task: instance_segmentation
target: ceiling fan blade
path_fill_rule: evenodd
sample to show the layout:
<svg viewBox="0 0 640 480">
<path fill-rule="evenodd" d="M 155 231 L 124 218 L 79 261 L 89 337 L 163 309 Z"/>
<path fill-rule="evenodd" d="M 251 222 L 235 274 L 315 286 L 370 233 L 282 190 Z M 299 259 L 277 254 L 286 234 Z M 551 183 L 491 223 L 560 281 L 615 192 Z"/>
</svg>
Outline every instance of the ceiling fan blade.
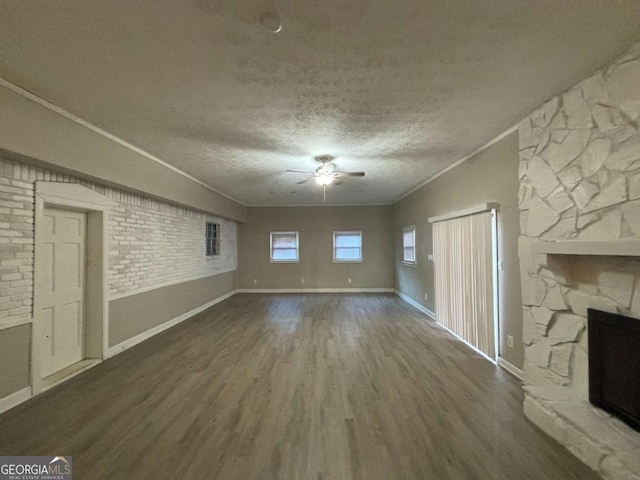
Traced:
<svg viewBox="0 0 640 480">
<path fill-rule="evenodd" d="M 311 178 L 308 178 L 304 180 L 297 182 L 295 183 L 298 185 L 303 184 L 307 182 L 313 178 L 314 177 L 309 177 Z"/>
<path fill-rule="evenodd" d="M 361 177 L 365 176 L 365 172 L 334 172 L 332 175 L 335 177 Z"/>
<path fill-rule="evenodd" d="M 293 170 L 285 170 L 285 172 L 294 173 L 299 173 L 310 174 L 310 175 L 314 173 L 312 172 L 305 171 Z"/>
</svg>

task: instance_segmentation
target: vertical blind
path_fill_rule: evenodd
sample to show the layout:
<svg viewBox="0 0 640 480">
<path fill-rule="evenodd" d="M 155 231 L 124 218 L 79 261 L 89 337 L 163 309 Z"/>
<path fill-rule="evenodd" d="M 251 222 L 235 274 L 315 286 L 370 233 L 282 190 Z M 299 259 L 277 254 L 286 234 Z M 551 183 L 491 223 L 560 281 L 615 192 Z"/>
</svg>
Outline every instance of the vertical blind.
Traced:
<svg viewBox="0 0 640 480">
<path fill-rule="evenodd" d="M 298 260 L 298 232 L 271 232 L 271 259 L 279 261 L 293 261 Z"/>
<path fill-rule="evenodd" d="M 334 232 L 334 260 L 343 261 L 354 261 L 361 260 L 362 258 L 361 232 Z"/>
<path fill-rule="evenodd" d="M 494 316 L 493 271 L 493 233 L 492 212 L 484 212 L 476 214 L 433 223 L 433 242 L 435 270 L 435 286 L 437 317 L 438 322 L 491 358 L 496 359 Z"/>
</svg>

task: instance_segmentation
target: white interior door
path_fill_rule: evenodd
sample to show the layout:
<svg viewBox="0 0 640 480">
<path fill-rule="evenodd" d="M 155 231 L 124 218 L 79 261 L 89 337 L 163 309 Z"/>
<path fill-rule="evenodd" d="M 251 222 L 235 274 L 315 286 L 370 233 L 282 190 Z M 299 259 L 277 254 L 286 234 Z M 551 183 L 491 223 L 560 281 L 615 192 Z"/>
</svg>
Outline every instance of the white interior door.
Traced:
<svg viewBox="0 0 640 480">
<path fill-rule="evenodd" d="M 42 269 L 36 284 L 42 299 L 42 309 L 40 317 L 42 337 L 42 376 L 45 377 L 82 360 L 84 356 L 85 319 L 85 279 L 86 233 L 87 213 L 45 207 L 43 214 L 39 248 Z"/>
</svg>

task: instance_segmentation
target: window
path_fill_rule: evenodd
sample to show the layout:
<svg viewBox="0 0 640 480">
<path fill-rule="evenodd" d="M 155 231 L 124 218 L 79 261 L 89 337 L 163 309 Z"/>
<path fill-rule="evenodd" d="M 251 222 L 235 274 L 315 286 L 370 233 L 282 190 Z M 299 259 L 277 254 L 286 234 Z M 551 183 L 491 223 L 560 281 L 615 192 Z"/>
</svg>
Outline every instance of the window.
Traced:
<svg viewBox="0 0 640 480">
<path fill-rule="evenodd" d="M 403 263 L 412 266 L 416 266 L 415 241 L 415 226 L 411 226 L 403 228 L 403 235 L 402 239 L 403 247 Z"/>
<path fill-rule="evenodd" d="M 220 255 L 220 225 L 216 223 L 206 222 L 206 256 Z"/>
<path fill-rule="evenodd" d="M 270 232 L 270 262 L 299 262 L 299 250 L 298 231 L 293 231 L 291 232 Z"/>
<path fill-rule="evenodd" d="M 360 231 L 335 231 L 333 235 L 333 262 L 362 262 L 362 235 Z"/>
</svg>

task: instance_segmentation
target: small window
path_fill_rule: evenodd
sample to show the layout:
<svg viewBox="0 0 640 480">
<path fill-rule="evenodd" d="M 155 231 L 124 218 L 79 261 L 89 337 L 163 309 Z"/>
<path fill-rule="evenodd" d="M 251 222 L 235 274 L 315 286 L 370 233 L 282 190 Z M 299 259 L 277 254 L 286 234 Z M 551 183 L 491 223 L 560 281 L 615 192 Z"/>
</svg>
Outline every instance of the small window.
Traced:
<svg viewBox="0 0 640 480">
<path fill-rule="evenodd" d="M 270 262 L 299 262 L 299 252 L 298 231 L 293 231 L 291 232 L 270 232 Z"/>
<path fill-rule="evenodd" d="M 220 255 L 220 225 L 216 223 L 206 222 L 206 256 Z"/>
<path fill-rule="evenodd" d="M 416 266 L 415 239 L 415 226 L 411 226 L 403 228 L 403 235 L 402 239 L 403 247 L 403 263 L 412 266 Z"/>
<path fill-rule="evenodd" d="M 362 235 L 360 231 L 335 231 L 333 235 L 333 262 L 362 262 Z"/>
</svg>

